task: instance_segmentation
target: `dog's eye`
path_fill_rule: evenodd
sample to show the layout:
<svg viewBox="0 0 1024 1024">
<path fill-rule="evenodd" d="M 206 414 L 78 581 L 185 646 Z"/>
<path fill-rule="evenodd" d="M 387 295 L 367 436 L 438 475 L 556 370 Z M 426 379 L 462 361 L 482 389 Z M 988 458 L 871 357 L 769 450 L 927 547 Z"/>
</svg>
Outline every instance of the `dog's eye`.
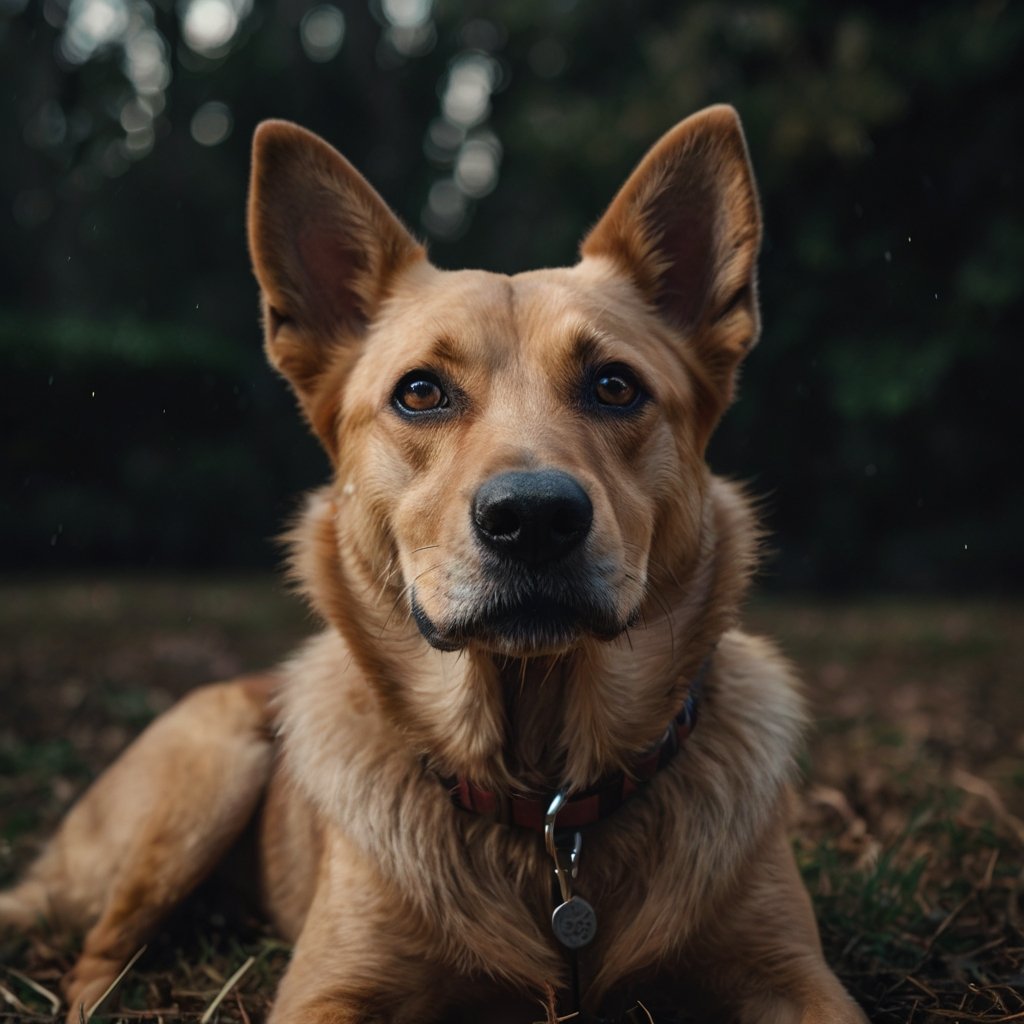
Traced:
<svg viewBox="0 0 1024 1024">
<path fill-rule="evenodd" d="M 445 408 L 449 403 L 448 397 L 438 381 L 432 374 L 421 371 L 414 371 L 403 378 L 394 392 L 394 401 L 403 411 L 415 413 L 424 412 Z"/>
<path fill-rule="evenodd" d="M 594 394 L 599 404 L 623 409 L 630 407 L 636 403 L 641 394 L 641 387 L 634 373 L 622 364 L 612 364 L 599 370 L 594 381 Z"/>
</svg>

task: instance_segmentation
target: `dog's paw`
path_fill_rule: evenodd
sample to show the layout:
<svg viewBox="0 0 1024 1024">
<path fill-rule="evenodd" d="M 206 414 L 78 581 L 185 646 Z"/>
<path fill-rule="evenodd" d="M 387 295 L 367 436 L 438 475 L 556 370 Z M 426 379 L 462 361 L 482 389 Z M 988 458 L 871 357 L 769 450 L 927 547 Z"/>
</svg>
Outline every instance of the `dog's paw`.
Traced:
<svg viewBox="0 0 1024 1024">
<path fill-rule="evenodd" d="M 64 994 L 68 1003 L 67 1024 L 82 1024 L 89 1019 L 117 978 L 124 966 L 122 962 L 95 955 L 83 954 L 72 969 L 65 977 L 63 983 Z"/>
</svg>

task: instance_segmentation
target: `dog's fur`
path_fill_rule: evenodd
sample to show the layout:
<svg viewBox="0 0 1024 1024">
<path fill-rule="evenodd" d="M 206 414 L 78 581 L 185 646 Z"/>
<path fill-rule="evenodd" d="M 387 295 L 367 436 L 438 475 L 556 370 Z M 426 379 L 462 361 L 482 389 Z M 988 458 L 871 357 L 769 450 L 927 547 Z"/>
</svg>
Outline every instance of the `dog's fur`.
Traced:
<svg viewBox="0 0 1024 1024">
<path fill-rule="evenodd" d="M 661 737 L 709 657 L 698 727 L 671 761 L 616 812 L 586 830 L 577 887 L 599 914 L 598 936 L 578 961 L 585 1013 L 616 1018 L 637 1001 L 664 1014 L 764 1024 L 854 1024 L 865 1020 L 823 961 L 813 916 L 786 838 L 787 787 L 805 714 L 796 681 L 771 644 L 738 631 L 737 612 L 754 563 L 757 531 L 747 499 L 705 468 L 704 447 L 733 394 L 737 367 L 759 334 L 754 277 L 761 219 L 742 132 L 733 110 L 715 106 L 684 121 L 656 143 L 585 240 L 576 267 L 515 275 L 439 271 L 356 171 L 320 139 L 286 122 L 265 123 L 255 137 L 249 228 L 271 362 L 287 377 L 334 467 L 333 483 L 311 496 L 291 536 L 293 573 L 327 626 L 276 674 L 204 687 L 157 720 L 78 803 L 24 882 L 0 897 L 0 924 L 25 929 L 41 919 L 86 931 L 84 950 L 66 985 L 71 1021 L 90 1009 L 128 958 L 258 815 L 261 894 L 270 916 L 296 947 L 270 1018 L 273 1023 L 532 1019 L 567 1012 L 568 959 L 551 934 L 552 866 L 538 834 L 456 808 L 440 779 L 456 775 L 499 794 L 579 789 L 630 766 Z M 484 487 L 504 475 L 556 483 L 589 512 L 563 530 L 555 550 L 514 547 L 496 526 L 480 526 Z"/>
</svg>

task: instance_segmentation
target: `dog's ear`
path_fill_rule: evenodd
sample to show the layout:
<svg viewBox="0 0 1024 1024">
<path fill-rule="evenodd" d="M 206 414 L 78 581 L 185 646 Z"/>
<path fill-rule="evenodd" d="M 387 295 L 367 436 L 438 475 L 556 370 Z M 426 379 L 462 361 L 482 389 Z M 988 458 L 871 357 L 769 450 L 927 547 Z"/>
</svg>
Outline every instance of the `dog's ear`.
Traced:
<svg viewBox="0 0 1024 1024">
<path fill-rule="evenodd" d="M 413 261 L 424 257 L 424 250 L 394 216 L 377 193 L 343 157 L 319 137 L 287 121 L 266 121 L 257 128 L 254 138 L 248 213 L 249 248 L 262 295 L 267 353 L 273 365 L 290 381 L 315 431 L 330 448 L 336 400 L 317 385 L 340 351 L 353 348 L 382 303 L 396 274 Z"/>
<path fill-rule="evenodd" d="M 683 332 L 695 350 L 723 408 L 731 400 L 735 367 L 757 340 L 759 325 L 756 295 L 756 259 L 761 237 L 761 221 L 753 176 L 739 119 L 733 108 L 719 104 L 692 115 L 667 133 L 645 156 L 581 246 L 583 257 L 607 257 L 634 282 L 646 299 L 671 325 Z"/>
</svg>

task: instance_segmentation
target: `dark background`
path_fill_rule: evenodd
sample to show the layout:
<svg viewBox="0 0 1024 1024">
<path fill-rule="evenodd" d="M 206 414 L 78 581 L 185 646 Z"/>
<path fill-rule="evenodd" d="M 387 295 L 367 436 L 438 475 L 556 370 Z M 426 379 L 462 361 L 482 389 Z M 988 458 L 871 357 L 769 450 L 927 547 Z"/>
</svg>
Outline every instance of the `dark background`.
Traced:
<svg viewBox="0 0 1024 1024">
<path fill-rule="evenodd" d="M 741 396 L 712 446 L 712 464 L 762 493 L 776 551 L 765 568 L 767 585 L 838 592 L 877 589 L 1020 592 L 1023 566 L 1024 479 L 1020 471 L 1024 236 L 1021 169 L 1024 128 L 1024 5 L 1003 2 L 825 4 L 792 0 L 744 4 L 664 2 L 337 0 L 335 5 L 239 0 L 0 0 L 0 569 L 233 569 L 274 565 L 280 554 L 271 540 L 302 490 L 326 477 L 326 461 L 301 425 L 286 387 L 265 367 L 243 231 L 250 133 L 261 118 L 286 116 L 322 134 L 350 158 L 430 247 L 435 263 L 510 271 L 574 261 L 576 244 L 647 147 L 671 124 L 708 102 L 731 101 L 742 114 L 762 191 L 768 233 L 760 266 L 765 335 L 747 364 Z"/>
</svg>

